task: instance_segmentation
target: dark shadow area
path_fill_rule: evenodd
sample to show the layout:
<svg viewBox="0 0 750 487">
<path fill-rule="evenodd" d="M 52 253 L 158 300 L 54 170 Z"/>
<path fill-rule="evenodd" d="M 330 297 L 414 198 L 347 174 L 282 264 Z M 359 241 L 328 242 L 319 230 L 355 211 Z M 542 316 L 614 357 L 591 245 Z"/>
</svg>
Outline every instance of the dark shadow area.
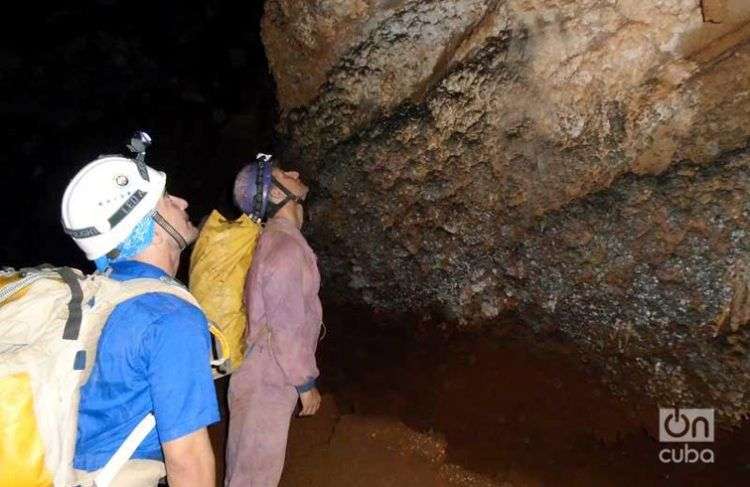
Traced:
<svg viewBox="0 0 750 487">
<path fill-rule="evenodd" d="M 0 54 L 0 87 L 4 93 L 0 115 L 5 130 L 0 160 L 3 175 L 0 190 L 2 198 L 0 265 L 27 266 L 45 262 L 90 268 L 71 241 L 61 230 L 59 208 L 64 187 L 78 168 L 99 154 L 125 153 L 125 143 L 135 129 L 146 129 L 155 141 L 148 157 L 149 164 L 168 173 L 168 190 L 191 201 L 193 220 L 198 221 L 213 207 L 231 209 L 227 190 L 235 169 L 256 151 L 271 149 L 275 109 L 274 89 L 260 39 L 261 2 L 197 1 L 167 1 L 163 2 L 100 0 L 41 7 L 32 3 L 17 5 L 6 19 L 8 27 Z M 228 139 L 233 149 L 225 148 Z"/>
<path fill-rule="evenodd" d="M 611 485 L 744 485 L 750 475 L 750 426 L 733 432 L 717 429 L 717 442 L 710 445 L 716 456 L 716 464 L 664 465 L 659 460 L 659 451 L 668 445 L 658 442 L 658 405 L 648 401 L 625 402 L 613 396 L 602 382 L 600 373 L 585 360 L 572 344 L 553 332 L 532 332 L 530 326 L 512 318 L 485 330 L 469 333 L 454 333 L 448 323 L 425 322 L 417 317 L 378 315 L 367 309 L 328 308 L 328 334 L 320 344 L 321 382 L 324 389 L 333 395 L 341 415 L 396 418 L 414 430 L 442 435 L 447 444 L 447 461 L 481 473 L 501 483 L 508 480 L 514 485 L 596 486 Z M 527 481 L 511 481 L 519 476 Z"/>
</svg>

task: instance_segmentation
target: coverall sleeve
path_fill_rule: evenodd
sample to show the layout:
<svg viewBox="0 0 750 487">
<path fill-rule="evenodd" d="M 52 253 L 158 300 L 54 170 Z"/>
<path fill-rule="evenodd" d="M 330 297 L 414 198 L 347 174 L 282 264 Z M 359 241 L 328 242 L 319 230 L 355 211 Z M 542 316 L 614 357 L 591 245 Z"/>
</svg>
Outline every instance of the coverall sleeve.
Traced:
<svg viewBox="0 0 750 487">
<path fill-rule="evenodd" d="M 264 274 L 261 286 L 269 328 L 271 332 L 271 343 L 275 359 L 283 372 L 288 384 L 297 388 L 299 393 L 311 388 L 319 373 L 315 358 L 315 348 L 317 337 L 311 339 L 307 321 L 304 291 L 304 275 L 306 263 L 303 248 L 290 237 L 279 239 L 269 259 L 267 270 Z"/>
<path fill-rule="evenodd" d="M 173 296 L 165 296 L 167 313 L 154 322 L 147 340 L 148 356 L 148 379 L 156 422 L 156 427 L 160 441 L 165 442 L 179 438 L 218 421 L 220 417 L 209 363 L 210 349 L 210 339 L 206 318 L 199 309 Z"/>
</svg>

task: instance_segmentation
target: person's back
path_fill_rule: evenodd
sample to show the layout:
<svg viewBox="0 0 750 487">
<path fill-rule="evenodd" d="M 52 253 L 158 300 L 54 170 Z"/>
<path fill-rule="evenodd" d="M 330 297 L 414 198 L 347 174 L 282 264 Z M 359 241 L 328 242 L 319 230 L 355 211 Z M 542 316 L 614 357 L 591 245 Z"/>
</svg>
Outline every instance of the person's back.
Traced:
<svg viewBox="0 0 750 487">
<path fill-rule="evenodd" d="M 176 296 L 160 292 L 142 294 L 117 305 L 109 317 L 100 337 L 95 364 L 89 379 L 81 390 L 78 434 L 74 466 L 79 470 L 93 471 L 102 468 L 136 425 L 152 411 L 156 418 L 156 427 L 134 452 L 133 459 L 158 461 L 150 467 L 162 469 L 163 455 L 160 442 L 167 442 L 219 420 L 210 370 L 206 366 L 206 350 L 211 346 L 206 320 L 199 309 Z M 135 260 L 112 263 L 110 277 L 119 281 L 141 278 L 163 279 L 167 276 L 161 269 Z"/>
</svg>

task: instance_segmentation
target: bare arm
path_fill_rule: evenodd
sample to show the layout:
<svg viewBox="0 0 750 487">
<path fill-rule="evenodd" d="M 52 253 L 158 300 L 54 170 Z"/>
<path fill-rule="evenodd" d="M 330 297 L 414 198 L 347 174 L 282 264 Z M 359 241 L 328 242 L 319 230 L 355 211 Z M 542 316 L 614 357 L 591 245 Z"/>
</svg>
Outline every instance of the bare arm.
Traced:
<svg viewBox="0 0 750 487">
<path fill-rule="evenodd" d="M 189 434 L 163 444 L 169 487 L 215 487 L 215 460 L 206 427 Z"/>
</svg>

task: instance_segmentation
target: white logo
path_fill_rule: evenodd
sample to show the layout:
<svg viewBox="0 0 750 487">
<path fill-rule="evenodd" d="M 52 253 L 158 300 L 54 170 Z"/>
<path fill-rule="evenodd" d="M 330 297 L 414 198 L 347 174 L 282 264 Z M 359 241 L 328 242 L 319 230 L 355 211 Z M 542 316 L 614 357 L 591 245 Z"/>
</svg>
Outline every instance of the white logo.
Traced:
<svg viewBox="0 0 750 487">
<path fill-rule="evenodd" d="M 691 409 L 669 408 L 659 408 L 659 441 L 671 443 L 704 442 L 710 442 L 714 441 L 714 409 Z"/>
<path fill-rule="evenodd" d="M 715 410 L 711 408 L 659 408 L 659 441 L 666 443 L 683 443 L 674 447 L 662 449 L 659 453 L 659 460 L 664 463 L 714 463 L 714 451 L 708 448 L 699 449 L 691 448 L 687 443 L 705 443 L 714 441 L 715 415 Z"/>
</svg>

